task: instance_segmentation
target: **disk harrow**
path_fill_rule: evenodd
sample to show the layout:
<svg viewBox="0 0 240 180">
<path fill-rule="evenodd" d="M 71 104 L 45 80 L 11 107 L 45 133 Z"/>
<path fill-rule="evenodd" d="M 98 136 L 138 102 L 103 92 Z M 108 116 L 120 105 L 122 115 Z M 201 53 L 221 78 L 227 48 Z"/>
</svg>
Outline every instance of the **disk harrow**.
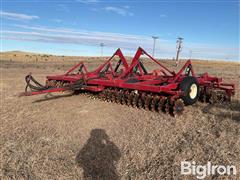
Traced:
<svg viewBox="0 0 240 180">
<path fill-rule="evenodd" d="M 27 84 L 24 93 L 20 94 L 27 96 L 47 93 L 64 91 L 69 90 L 77 92 L 89 92 L 93 98 L 98 98 L 102 100 L 115 103 L 156 112 L 164 112 L 174 116 L 180 115 L 183 113 L 185 105 L 191 105 L 195 103 L 199 100 L 203 102 L 211 103 L 226 102 L 230 101 L 235 92 L 235 84 L 223 83 L 221 78 L 210 76 L 206 73 L 197 76 L 194 71 L 190 60 L 188 60 L 182 68 L 177 72 L 169 70 L 168 68 L 164 66 L 157 60 L 152 57 L 145 51 L 139 47 L 130 64 L 127 62 L 120 49 L 119 49 L 102 65 L 93 71 L 89 72 L 83 62 L 81 62 L 62 75 L 51 76 L 47 76 L 46 85 L 43 85 L 35 80 L 30 73 L 25 79 Z M 150 61 L 156 64 L 156 69 L 152 70 L 146 68 L 147 62 L 139 57 L 146 55 Z"/>
</svg>

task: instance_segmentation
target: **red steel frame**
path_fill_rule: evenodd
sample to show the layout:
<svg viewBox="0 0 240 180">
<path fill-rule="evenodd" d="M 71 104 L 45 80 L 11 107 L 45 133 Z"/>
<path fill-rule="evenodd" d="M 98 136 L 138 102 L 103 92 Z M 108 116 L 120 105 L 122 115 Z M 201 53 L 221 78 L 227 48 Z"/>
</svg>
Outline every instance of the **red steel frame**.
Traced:
<svg viewBox="0 0 240 180">
<path fill-rule="evenodd" d="M 230 98 L 234 94 L 235 88 L 234 84 L 222 83 L 222 79 L 220 78 L 209 76 L 207 72 L 200 76 L 196 76 L 191 63 L 191 60 L 188 60 L 185 64 L 177 73 L 170 70 L 155 59 L 144 50 L 140 47 L 139 47 L 129 66 L 123 54 L 119 48 L 105 63 L 95 70 L 91 72 L 88 71 L 85 65 L 81 62 L 75 66 L 63 75 L 51 76 L 47 76 L 47 80 L 54 80 L 68 82 L 72 84 L 83 78 L 86 85 L 82 89 L 86 90 L 99 92 L 108 87 L 120 88 L 134 90 L 156 93 L 162 93 L 173 98 L 179 98 L 183 92 L 179 89 L 179 85 L 185 76 L 191 75 L 196 78 L 200 86 L 207 89 L 216 89 L 225 90 Z M 155 72 L 151 72 L 146 74 L 141 66 L 139 58 L 144 54 L 147 56 L 160 67 L 157 72 L 162 74 L 158 74 Z M 119 57 L 124 68 L 120 74 L 117 74 L 114 70 L 111 62 L 115 56 Z M 58 88 L 30 92 L 24 95 L 33 95 L 45 93 L 55 92 L 67 90 L 66 88 L 62 87 Z M 81 73 L 73 73 L 81 65 L 83 70 Z M 105 67 L 108 66 L 108 71 L 104 72 L 103 76 L 99 76 Z M 140 73 L 133 72 L 135 67 L 138 67 Z M 133 79 L 137 82 L 128 82 Z M 188 69 L 188 74 L 184 73 Z"/>
</svg>

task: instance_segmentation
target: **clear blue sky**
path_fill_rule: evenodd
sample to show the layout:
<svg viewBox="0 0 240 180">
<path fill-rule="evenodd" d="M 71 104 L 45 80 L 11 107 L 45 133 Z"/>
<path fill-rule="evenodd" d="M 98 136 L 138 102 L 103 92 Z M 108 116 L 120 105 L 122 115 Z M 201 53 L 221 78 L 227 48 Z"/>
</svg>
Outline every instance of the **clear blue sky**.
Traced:
<svg viewBox="0 0 240 180">
<path fill-rule="evenodd" d="M 164 1 L 159 0 L 151 1 L 146 1 L 80 0 L 62 0 L 56 1 L 38 0 L 2 0 L 1 11 L 2 32 L 1 34 L 2 44 L 1 51 L 17 50 L 70 55 L 100 55 L 99 43 L 107 44 L 104 48 L 104 55 L 110 55 L 118 47 L 122 48 L 126 55 L 132 55 L 137 47 L 141 46 L 151 53 L 153 44 L 152 35 L 159 36 L 156 45 L 156 57 L 167 57 L 171 58 L 175 56 L 176 44 L 176 39 L 179 35 L 184 38 L 184 44 L 182 53 L 182 57 L 186 57 L 231 60 L 239 60 L 239 1 L 216 1 L 211 0 L 193 1 L 176 1 L 172 0 Z"/>
</svg>

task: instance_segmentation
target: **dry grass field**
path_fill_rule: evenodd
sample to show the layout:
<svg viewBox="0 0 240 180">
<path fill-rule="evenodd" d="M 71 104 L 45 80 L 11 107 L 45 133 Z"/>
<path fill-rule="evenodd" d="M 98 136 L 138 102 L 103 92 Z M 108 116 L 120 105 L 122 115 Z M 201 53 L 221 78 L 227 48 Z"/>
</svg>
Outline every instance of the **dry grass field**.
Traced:
<svg viewBox="0 0 240 180">
<path fill-rule="evenodd" d="M 205 165 L 209 160 L 214 164 L 233 165 L 237 166 L 237 176 L 226 177 L 210 176 L 206 179 L 216 179 L 220 178 L 231 179 L 240 179 L 240 95 L 239 91 L 240 73 L 240 63 L 215 61 L 193 61 L 193 67 L 197 73 L 207 72 L 224 78 L 226 82 L 235 82 L 237 86 L 236 94 L 231 104 L 221 104 L 211 105 L 198 102 L 192 106 L 187 106 L 182 116 L 175 118 L 163 113 L 158 113 L 107 102 L 90 98 L 87 94 L 72 95 L 71 92 L 47 95 L 24 97 L 18 97 L 19 92 L 24 91 L 25 85 L 24 77 L 30 72 L 42 83 L 47 75 L 61 74 L 79 61 L 84 60 L 89 68 L 93 69 L 103 62 L 102 58 L 54 56 L 15 52 L 1 54 L 1 81 L 0 85 L 1 103 L 1 126 L 0 147 L 1 151 L 0 168 L 0 179 L 83 179 L 88 176 L 93 176 L 88 179 L 98 179 L 93 174 L 101 174 L 102 179 L 196 179 L 196 176 L 186 176 L 180 175 L 180 162 L 185 160 L 190 161 L 195 161 L 199 164 Z M 171 68 L 175 68 L 172 61 L 162 61 L 165 65 Z"/>
</svg>

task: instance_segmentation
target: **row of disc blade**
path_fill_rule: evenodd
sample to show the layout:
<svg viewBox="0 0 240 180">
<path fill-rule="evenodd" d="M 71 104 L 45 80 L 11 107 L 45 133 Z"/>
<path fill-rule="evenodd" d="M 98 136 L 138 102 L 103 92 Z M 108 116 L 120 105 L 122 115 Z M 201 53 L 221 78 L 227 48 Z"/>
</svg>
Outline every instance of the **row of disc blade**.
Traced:
<svg viewBox="0 0 240 180">
<path fill-rule="evenodd" d="M 134 107 L 141 108 L 151 111 L 161 112 L 165 112 L 170 114 L 174 116 L 177 115 L 181 115 L 184 109 L 184 104 L 182 100 L 180 99 L 171 100 L 171 98 L 169 97 L 157 95 L 150 94 L 144 93 L 146 92 L 139 93 L 135 91 L 122 90 L 112 89 L 107 89 L 105 90 L 99 94 L 99 98 L 106 101 L 110 102 L 114 102 L 119 104 L 123 104 Z"/>
</svg>

